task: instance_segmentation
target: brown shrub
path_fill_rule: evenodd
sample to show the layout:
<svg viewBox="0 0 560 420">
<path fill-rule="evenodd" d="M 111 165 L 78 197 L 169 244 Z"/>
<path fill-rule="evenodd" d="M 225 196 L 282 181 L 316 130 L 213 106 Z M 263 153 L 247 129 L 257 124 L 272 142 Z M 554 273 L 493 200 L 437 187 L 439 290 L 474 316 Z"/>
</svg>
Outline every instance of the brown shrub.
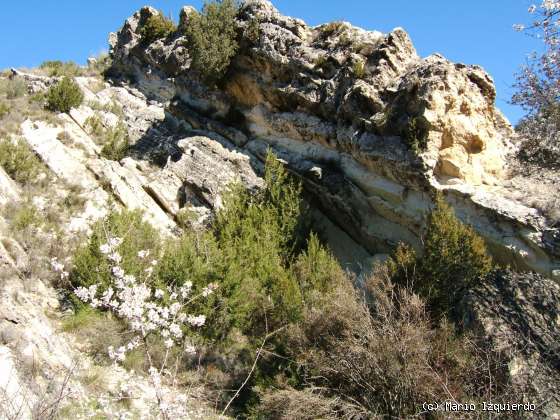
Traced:
<svg viewBox="0 0 560 420">
<path fill-rule="evenodd" d="M 287 419 L 312 420 L 319 418 L 325 420 L 333 420 L 342 418 L 359 418 L 360 411 L 350 404 L 343 403 L 337 398 L 328 397 L 314 393 L 311 389 L 299 390 L 291 388 L 270 393 L 265 393 L 262 397 L 258 412 L 263 414 L 268 420 Z"/>
<path fill-rule="evenodd" d="M 496 381 L 496 373 L 500 367 L 499 362 L 490 358 L 469 337 L 457 335 L 451 325 L 444 321 L 434 328 L 422 299 L 408 290 L 392 285 L 385 267 L 369 278 L 367 299 L 353 288 L 349 281 L 337 288 L 321 306 L 306 311 L 299 326 L 292 329 L 289 346 L 299 365 L 305 389 L 301 391 L 288 389 L 263 392 L 259 409 L 266 418 L 294 418 L 293 413 L 303 413 L 296 418 L 313 418 L 313 412 L 322 418 L 369 418 L 377 416 L 400 417 L 420 414 L 422 403 L 428 401 L 480 401 L 492 397 L 493 402 L 499 400 L 502 395 Z"/>
<path fill-rule="evenodd" d="M 75 334 L 80 341 L 85 344 L 86 351 L 97 363 L 106 364 L 110 364 L 107 347 L 112 346 L 116 348 L 129 342 L 132 336 L 126 329 L 124 323 L 110 314 L 87 308 L 82 308 L 63 320 L 62 327 L 63 331 Z"/>
</svg>

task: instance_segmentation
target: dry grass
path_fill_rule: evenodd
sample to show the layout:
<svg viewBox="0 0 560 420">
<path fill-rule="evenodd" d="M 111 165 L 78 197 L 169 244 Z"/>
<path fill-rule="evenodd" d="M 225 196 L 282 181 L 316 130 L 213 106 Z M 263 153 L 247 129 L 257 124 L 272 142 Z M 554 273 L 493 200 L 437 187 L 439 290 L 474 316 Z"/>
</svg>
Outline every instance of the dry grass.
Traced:
<svg viewBox="0 0 560 420">
<path fill-rule="evenodd" d="M 10 112 L 10 108 L 8 104 L 4 102 L 0 102 L 0 120 L 1 120 Z"/>
<path fill-rule="evenodd" d="M 42 76 L 57 77 L 65 76 L 72 77 L 88 77 L 102 76 L 111 65 L 111 61 L 109 55 L 106 53 L 102 53 L 94 57 L 90 57 L 95 59 L 95 63 L 83 66 L 72 61 L 48 60 L 44 62 L 38 67 L 30 69 L 19 69 L 25 72 Z"/>
<path fill-rule="evenodd" d="M 39 120 L 45 121 L 56 126 L 59 122 L 57 115 L 45 109 L 45 105 L 43 97 L 41 94 L 33 96 L 25 96 L 6 101 L 9 111 L 2 119 L 0 126 L 0 138 L 19 133 L 21 124 L 27 119 L 34 121 Z"/>
<path fill-rule="evenodd" d="M 299 366 L 298 370 L 303 376 L 304 388 L 299 390 L 286 387 L 280 391 L 271 389 L 261 394 L 262 404 L 257 411 L 266 418 L 278 419 L 301 418 L 374 418 L 378 417 L 397 418 L 419 415 L 424 401 L 505 401 L 506 392 L 497 379 L 501 367 L 500 362 L 480 349 L 470 337 L 458 335 L 450 324 L 445 321 L 434 327 L 423 301 L 410 291 L 391 285 L 387 270 L 376 272 L 368 281 L 368 299 L 353 289 L 349 282 L 340 286 L 321 306 L 308 310 L 299 326 L 292 331 L 290 346 Z"/>
<path fill-rule="evenodd" d="M 10 100 L 18 98 L 23 96 L 27 94 L 27 87 L 24 81 L 16 78 L 12 79 L 7 78 L 5 79 L 0 79 L 0 96 L 4 96 Z"/>
<path fill-rule="evenodd" d="M 347 28 L 346 24 L 344 22 L 340 21 L 335 21 L 326 24 L 319 27 L 320 30 L 322 35 L 326 37 L 329 37 L 335 34 L 339 34 L 344 32 Z"/>
<path fill-rule="evenodd" d="M 92 366 L 88 371 L 81 374 L 76 377 L 87 389 L 89 394 L 93 394 L 94 395 L 103 393 L 107 388 L 107 378 L 105 369 L 99 366 Z"/>
<path fill-rule="evenodd" d="M 54 420 L 60 418 L 61 408 L 66 404 L 70 396 L 69 382 L 74 375 L 74 368 L 71 368 L 61 377 L 52 378 L 46 385 L 41 386 L 35 383 L 25 385 L 21 383 L 19 388 L 15 393 L 7 392 L 5 388 L 0 388 L 0 412 L 2 419 L 11 420 L 19 420 L 25 418 L 29 418 L 35 420 Z M 8 378 L 8 382 L 18 380 L 18 377 Z M 25 381 L 29 381 L 28 377 Z"/>
<path fill-rule="evenodd" d="M 113 101 L 104 104 L 98 101 L 89 101 L 87 104 L 90 108 L 96 111 L 110 112 L 119 117 L 124 117 L 124 112 L 122 106 L 117 102 L 113 100 Z"/>
<path fill-rule="evenodd" d="M 64 130 L 57 134 L 57 139 L 64 144 L 68 146 L 72 146 L 74 144 L 73 141 L 72 137 L 68 131 Z"/>
<path fill-rule="evenodd" d="M 84 351 L 93 358 L 96 363 L 102 365 L 109 365 L 112 363 L 108 355 L 107 350 L 109 346 L 113 346 L 117 348 L 122 345 L 126 345 L 132 337 L 123 322 L 115 318 L 111 313 L 98 311 L 90 308 L 85 307 L 78 310 L 72 315 L 63 320 L 62 330 L 73 334 L 84 346 Z"/>
<path fill-rule="evenodd" d="M 95 115 L 88 118 L 85 123 L 86 130 L 93 138 L 97 144 L 102 146 L 101 155 L 107 159 L 118 161 L 124 158 L 129 149 L 130 141 L 126 124 L 121 121 L 114 127 L 106 127 L 98 115 Z"/>
<path fill-rule="evenodd" d="M 48 172 L 37 184 L 22 186 L 22 199 L 18 202 L 11 202 L 0 209 L 0 213 L 4 215 L 9 232 L 9 236 L 22 246 L 28 256 L 26 266 L 22 269 L 27 278 L 39 278 L 46 281 L 51 281 L 54 286 L 65 286 L 52 270 L 49 262 L 53 257 L 62 262 L 68 262 L 70 253 L 83 241 L 83 234 L 69 234 L 64 229 L 71 216 L 81 213 L 85 202 L 82 192 L 78 187 L 73 187 L 57 182 Z"/>
<path fill-rule="evenodd" d="M 40 182 L 39 175 L 47 169 L 31 150 L 23 139 L 16 139 L 12 140 L 4 139 L 0 139 L 0 164 L 9 176 L 17 182 L 25 185 L 36 184 Z"/>
<path fill-rule="evenodd" d="M 101 79 L 93 79 L 95 80 L 91 80 L 88 84 L 88 87 L 92 92 L 96 94 L 100 92 L 105 89 L 105 82 Z"/>
<path fill-rule="evenodd" d="M 360 418 L 361 411 L 352 405 L 341 401 L 337 398 L 332 398 L 327 396 L 323 396 L 320 391 L 314 392 L 310 389 L 300 390 L 290 388 L 271 393 L 265 393 L 262 397 L 258 411 L 265 414 L 267 419 L 288 419 L 311 420 L 319 419 L 330 420 L 334 420 L 344 418 Z"/>
</svg>

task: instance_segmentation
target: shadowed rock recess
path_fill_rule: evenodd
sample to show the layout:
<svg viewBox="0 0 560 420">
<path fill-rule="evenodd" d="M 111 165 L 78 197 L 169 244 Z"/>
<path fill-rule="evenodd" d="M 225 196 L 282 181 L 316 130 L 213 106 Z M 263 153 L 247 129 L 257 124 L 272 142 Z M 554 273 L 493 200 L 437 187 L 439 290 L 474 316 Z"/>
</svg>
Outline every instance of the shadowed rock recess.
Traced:
<svg viewBox="0 0 560 420">
<path fill-rule="evenodd" d="M 157 10 L 146 7 L 129 18 L 121 30 L 110 37 L 114 75 L 126 75 L 142 93 L 166 106 L 166 118 L 171 125 L 212 132 L 226 148 L 245 155 L 257 171 L 268 147 L 286 162 L 289 168 L 303 179 L 307 193 L 330 220 L 371 255 L 388 253 L 401 240 L 419 249 L 423 223 L 436 191 L 441 191 L 460 219 L 472 225 L 485 239 L 496 261 L 525 269 L 531 269 L 556 278 L 560 278 L 560 235 L 557 222 L 538 207 L 532 207 L 522 198 L 532 193 L 530 183 L 511 182 L 507 163 L 515 148 L 511 126 L 494 105 L 496 93 L 491 77 L 480 67 L 453 63 L 436 54 L 420 59 L 406 31 L 398 28 L 387 34 L 362 30 L 344 22 L 310 27 L 301 20 L 283 16 L 267 1 L 245 1 L 237 18 L 240 48 L 218 88 L 209 88 L 191 68 L 187 39 L 180 28 L 185 25 L 192 8 L 183 8 L 178 32 L 147 45 L 141 42 L 141 27 Z M 258 24 L 257 37 L 246 28 Z"/>
</svg>

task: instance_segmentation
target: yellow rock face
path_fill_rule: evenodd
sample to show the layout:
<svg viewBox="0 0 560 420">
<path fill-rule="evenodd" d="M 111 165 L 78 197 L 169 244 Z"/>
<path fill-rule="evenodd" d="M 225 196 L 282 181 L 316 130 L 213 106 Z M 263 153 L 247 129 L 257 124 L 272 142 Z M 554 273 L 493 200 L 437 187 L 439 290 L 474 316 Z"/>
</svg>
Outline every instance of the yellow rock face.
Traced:
<svg viewBox="0 0 560 420">
<path fill-rule="evenodd" d="M 427 57 L 426 62 L 431 62 L 440 72 L 437 80 L 430 78 L 422 86 L 420 98 L 424 108 L 421 114 L 431 128 L 428 140 L 428 150 L 430 155 L 437 163 L 433 170 L 437 177 L 457 178 L 471 184 L 478 185 L 485 183 L 493 183 L 504 176 L 504 166 L 509 147 L 509 138 L 512 133 L 511 128 L 494 106 L 495 94 L 492 80 L 483 70 L 475 67 L 457 67 L 452 64 L 443 62 L 438 56 Z"/>
</svg>

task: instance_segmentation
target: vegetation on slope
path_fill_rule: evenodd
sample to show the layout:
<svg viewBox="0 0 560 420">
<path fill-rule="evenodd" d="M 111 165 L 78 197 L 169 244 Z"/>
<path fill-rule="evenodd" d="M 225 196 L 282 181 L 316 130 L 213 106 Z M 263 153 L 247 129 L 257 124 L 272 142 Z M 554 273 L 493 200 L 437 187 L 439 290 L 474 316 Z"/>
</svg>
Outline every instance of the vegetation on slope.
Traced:
<svg viewBox="0 0 560 420">
<path fill-rule="evenodd" d="M 165 17 L 163 13 L 159 11 L 159 13 L 149 17 L 146 22 L 141 29 L 140 35 L 141 33 L 142 42 L 147 45 L 159 39 L 165 38 L 167 37 L 176 30 L 176 26 L 170 18 Z"/>
<path fill-rule="evenodd" d="M 99 116 L 95 115 L 88 118 L 85 122 L 85 127 L 88 132 L 97 143 L 102 146 L 101 155 L 105 158 L 111 160 L 119 161 L 125 157 L 130 147 L 128 130 L 126 124 L 120 119 L 117 124 L 113 126 L 106 127 Z M 114 103 L 106 106 L 102 110 L 108 109 L 116 115 L 122 114 L 122 109 L 119 109 Z M 97 104 L 89 104 L 94 106 L 97 107 Z"/>
<path fill-rule="evenodd" d="M 538 6 L 533 6 L 529 9 L 530 13 L 536 15 L 529 26 L 515 25 L 518 30 L 527 32 L 543 41 L 543 51 L 540 55 L 534 54 L 521 69 L 516 78 L 516 91 L 512 98 L 512 102 L 523 107 L 527 114 L 517 125 L 516 130 L 523 140 L 519 152 L 519 156 L 522 160 L 539 166 L 556 169 L 560 168 L 560 105 L 559 99 L 560 87 L 559 57 L 560 35 L 557 29 L 559 22 L 558 12 L 560 5 L 559 1 L 547 1 Z"/>
<path fill-rule="evenodd" d="M 240 417 L 269 418 L 313 418 L 319 413 L 325 418 L 384 415 L 403 416 L 418 413 L 420 403 L 428 399 L 445 400 L 451 386 L 456 398 L 475 401 L 491 397 L 498 401 L 502 394 L 501 385 L 492 382 L 499 367 L 497 360 L 481 365 L 482 358 L 491 357 L 481 352 L 470 337 L 459 334 L 447 319 L 460 291 L 485 275 L 492 268 L 482 241 L 470 228 L 460 223 L 440 196 L 430 216 L 424 240 L 426 247 L 421 258 L 402 245 L 389 262 L 375 271 L 368 280 L 365 294 L 354 289 L 351 276 L 343 271 L 330 253 L 306 227 L 300 184 L 290 177 L 281 163 L 269 153 L 266 167 L 265 188 L 254 194 L 237 185 L 232 185 L 211 228 L 205 231 L 187 229 L 178 240 L 160 239 L 137 213 L 123 212 L 113 214 L 97 225 L 89 242 L 75 254 L 71 279 L 74 286 L 98 285 L 105 290 L 113 281 L 100 245 L 110 237 L 122 238 L 120 265 L 129 273 L 140 274 L 150 266 L 148 262 L 137 258 L 139 251 L 146 250 L 158 261 L 148 286 L 154 290 L 190 286 L 196 296 L 215 283 L 218 289 L 206 299 L 192 303 L 193 312 L 205 315 L 205 326 L 188 337 L 197 344 L 200 358 L 184 358 L 180 371 L 187 371 L 199 363 L 205 385 L 215 389 L 217 399 Z M 150 364 L 134 362 L 146 368 Z"/>
<path fill-rule="evenodd" d="M 73 108 L 80 106 L 83 102 L 84 96 L 78 84 L 72 79 L 66 76 L 62 80 L 48 90 L 46 97 L 48 108 L 53 111 L 63 112 L 68 113 Z"/>
<path fill-rule="evenodd" d="M 37 182 L 39 174 L 43 168 L 42 164 L 35 154 L 32 152 L 24 141 L 18 140 L 12 141 L 4 138 L 0 140 L 0 164 L 9 176 L 17 182 L 25 185 L 30 183 Z"/>
<path fill-rule="evenodd" d="M 423 240 L 424 246 L 422 254 L 417 256 L 411 248 L 401 243 L 388 265 L 392 280 L 404 287 L 409 287 L 425 299 L 433 315 L 437 317 L 453 315 L 452 311 L 465 291 L 476 282 L 485 277 L 492 268 L 492 263 L 487 251 L 483 239 L 475 233 L 472 227 L 464 225 L 455 216 L 452 209 L 443 199 L 441 195 L 437 195 L 434 208 L 428 217 L 425 233 Z"/>
<path fill-rule="evenodd" d="M 492 264 L 482 239 L 471 228 L 461 223 L 440 195 L 428 218 L 421 256 L 402 244 L 385 266 L 380 267 L 367 279 L 365 290 L 355 290 L 352 275 L 345 273 L 317 235 L 307 230 L 300 184 L 290 177 L 282 165 L 273 155 L 267 157 L 264 189 L 255 193 L 233 184 L 224 197 L 224 204 L 210 229 L 201 232 L 187 227 L 179 240 L 163 238 L 137 212 L 117 211 L 95 225 L 89 241 L 74 253 L 69 289 L 98 285 L 101 293 L 113 286 L 112 264 L 102 249 L 110 238 L 121 237 L 119 264 L 127 274 L 141 277 L 148 271 L 153 272 L 146 284 L 154 293 L 160 291 L 164 302 L 171 300 L 172 290 L 192 284 L 195 295 L 203 294 L 214 283 L 219 288 L 206 300 L 193 303 L 193 310 L 207 319 L 205 327 L 196 331 L 184 330 L 199 349 L 196 357 L 179 358 L 178 372 L 185 373 L 196 367 L 203 374 L 202 381 L 216 390 L 216 399 L 231 414 L 254 418 L 365 418 L 377 416 L 399 417 L 417 415 L 422 402 L 452 398 L 462 401 L 505 400 L 507 385 L 499 380 L 500 363 L 497 357 L 478 348 L 475 338 L 459 333 L 453 323 L 454 309 L 463 291 L 490 273 Z M 202 14 L 191 18 L 187 32 L 194 54 L 193 66 L 212 84 L 223 77 L 237 48 L 233 21 L 237 8 L 233 1 L 207 3 Z M 129 332 L 126 324 L 106 310 L 93 310 L 74 299 L 76 314 L 64 322 L 64 328 L 89 340 L 94 358 L 110 364 L 107 349 L 127 345 Z M 41 169 L 34 154 L 19 142 L 0 141 L 0 163 L 11 177 L 26 187 L 36 179 Z M 73 64 L 48 61 L 42 70 L 65 78 L 46 95 L 50 110 L 67 112 L 83 100 L 79 87 L 69 77 L 79 74 Z M 145 371 L 165 364 L 169 353 L 162 339 L 146 340 L 149 356 L 135 349 L 129 353 L 123 363 L 126 368 Z M 101 154 L 110 159 L 121 160 L 129 143 L 122 126 L 110 131 L 92 122 L 91 128 L 105 145 Z M 27 201 L 15 210 L 10 221 L 14 229 L 32 237 L 31 230 L 47 224 L 34 205 Z M 142 36 L 146 43 L 166 37 L 177 29 L 161 15 L 146 24 Z M 414 151 L 424 148 L 424 133 L 412 119 L 405 135 Z M 26 97 L 26 86 L 16 80 L 5 84 L 3 96 L 12 101 Z M 10 116 L 12 108 L 1 102 L 0 119 Z M 353 69 L 357 77 L 363 77 L 364 67 L 358 62 Z M 154 258 L 139 258 L 142 252 Z M 189 385 L 182 377 L 179 385 Z"/>
<path fill-rule="evenodd" d="M 200 73 L 207 82 L 213 84 L 220 80 L 225 74 L 232 58 L 236 53 L 238 48 L 235 19 L 238 9 L 238 5 L 235 0 L 222 0 L 206 2 L 201 13 L 191 15 L 186 30 L 189 51 L 193 59 L 192 68 Z"/>
</svg>

